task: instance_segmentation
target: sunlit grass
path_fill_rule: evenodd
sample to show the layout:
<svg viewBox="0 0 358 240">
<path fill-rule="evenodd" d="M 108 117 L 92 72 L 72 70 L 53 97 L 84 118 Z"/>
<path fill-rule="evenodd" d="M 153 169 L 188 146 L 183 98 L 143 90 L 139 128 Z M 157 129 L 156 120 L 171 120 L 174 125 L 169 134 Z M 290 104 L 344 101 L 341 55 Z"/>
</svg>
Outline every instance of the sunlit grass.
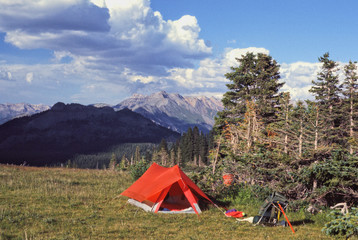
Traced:
<svg viewBox="0 0 358 240">
<path fill-rule="evenodd" d="M 333 239 L 326 236 L 321 232 L 325 219 L 322 215 L 312 216 L 304 212 L 294 213 L 288 212 L 290 219 L 294 224 L 295 234 L 288 228 L 254 226 L 249 223 L 238 223 L 235 219 L 225 217 L 223 213 L 214 207 L 204 212 L 198 217 L 194 215 L 172 215 L 147 213 L 133 206 L 126 204 L 127 198 L 118 195 L 133 182 L 127 173 L 101 170 L 80 170 L 60 168 L 40 168 L 7 166 L 1 165 L 0 170 L 0 239 L 157 239 Z M 256 215 L 258 210 L 256 205 L 248 203 L 239 205 L 234 202 L 231 207 L 245 212 L 250 216 Z"/>
</svg>

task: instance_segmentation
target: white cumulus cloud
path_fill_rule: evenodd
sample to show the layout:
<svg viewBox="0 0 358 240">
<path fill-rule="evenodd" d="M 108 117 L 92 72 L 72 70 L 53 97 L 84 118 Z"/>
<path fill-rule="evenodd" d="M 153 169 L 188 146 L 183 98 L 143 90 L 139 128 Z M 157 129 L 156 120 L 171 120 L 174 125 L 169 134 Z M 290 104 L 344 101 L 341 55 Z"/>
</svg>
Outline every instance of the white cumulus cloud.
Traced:
<svg viewBox="0 0 358 240">
<path fill-rule="evenodd" d="M 162 90 L 190 95 L 220 96 L 227 91 L 225 73 L 230 72 L 230 66 L 238 66 L 237 59 L 248 52 L 269 54 L 269 50 L 262 48 L 228 48 L 219 56 L 212 56 L 212 50 L 199 35 L 201 30 L 196 16 L 184 15 L 178 19 L 164 20 L 160 12 L 152 11 L 149 0 L 10 0 L 0 0 L 0 32 L 5 33 L 5 41 L 21 49 L 50 49 L 53 53 L 53 59 L 47 64 L 20 65 L 0 64 L 0 101 L 16 101 L 16 97 L 33 103 L 58 101 L 87 103 L 102 102 L 114 104 L 134 93 L 150 93 Z M 308 91 L 320 65 L 316 63 L 297 62 L 289 64 L 281 63 L 281 77 L 286 83 L 282 90 L 291 92 L 292 97 L 298 99 L 306 99 L 310 97 Z M 35 98 L 40 100 L 36 102 L 30 101 Z M 24 79 L 31 84 L 24 84 Z"/>
<path fill-rule="evenodd" d="M 292 99 L 298 99 L 303 100 L 308 99 L 312 99 L 313 96 L 308 91 L 312 86 L 312 80 L 315 80 L 317 78 L 317 74 L 320 69 L 321 65 L 320 63 L 296 62 L 289 64 L 282 63 L 280 69 L 281 77 L 285 84 L 282 89 L 282 91 L 289 91 Z"/>
<path fill-rule="evenodd" d="M 57 52 L 65 52 L 78 57 L 90 57 L 89 59 L 81 58 L 92 64 L 118 66 L 128 68 L 143 75 L 165 75 L 168 68 L 192 66 L 194 61 L 211 55 L 212 49 L 204 44 L 204 40 L 199 37 L 200 28 L 195 16 L 184 16 L 177 20 L 164 21 L 160 13 L 150 9 L 150 0 L 106 0 L 105 2 L 85 0 L 58 0 L 54 1 L 36 0 L 19 0 L 12 2 L 5 0 L 0 0 L 0 31 L 6 32 L 5 41 L 23 49 L 29 49 L 44 48 L 53 50 Z"/>
</svg>

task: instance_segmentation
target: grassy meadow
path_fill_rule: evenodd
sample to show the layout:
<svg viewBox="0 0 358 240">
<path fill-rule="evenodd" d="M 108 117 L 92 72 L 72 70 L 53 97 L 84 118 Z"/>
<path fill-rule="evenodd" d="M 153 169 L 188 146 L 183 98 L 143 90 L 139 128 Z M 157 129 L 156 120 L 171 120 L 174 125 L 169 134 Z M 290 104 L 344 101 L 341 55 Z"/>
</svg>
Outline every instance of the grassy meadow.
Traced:
<svg viewBox="0 0 358 240">
<path fill-rule="evenodd" d="M 313 216 L 304 212 L 288 212 L 287 214 L 294 227 L 296 234 L 292 233 L 289 227 L 271 227 L 255 226 L 246 222 L 239 223 L 233 218 L 225 217 L 223 213 L 214 207 L 204 212 L 198 217 L 194 215 L 179 215 L 147 213 L 142 210 L 126 203 L 127 198 L 118 195 L 132 183 L 130 174 L 106 170 L 86 170 L 59 168 L 38 168 L 0 165 L 0 240 L 9 239 L 334 239 L 323 234 L 321 230 L 327 220 L 324 213 Z M 257 214 L 259 205 L 255 202 L 239 205 L 234 201 L 230 207 L 246 212 L 250 217 Z"/>
</svg>

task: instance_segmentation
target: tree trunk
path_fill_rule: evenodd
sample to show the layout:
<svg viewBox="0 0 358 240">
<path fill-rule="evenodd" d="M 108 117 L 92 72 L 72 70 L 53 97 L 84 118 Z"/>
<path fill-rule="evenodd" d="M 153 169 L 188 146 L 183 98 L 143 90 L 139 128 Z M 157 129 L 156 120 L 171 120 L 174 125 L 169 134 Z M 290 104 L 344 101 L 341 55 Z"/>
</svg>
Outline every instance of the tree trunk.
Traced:
<svg viewBox="0 0 358 240">
<path fill-rule="evenodd" d="M 314 150 L 317 150 L 318 148 L 318 126 L 319 122 L 318 120 L 319 116 L 319 112 L 317 108 L 315 123 L 315 135 L 314 146 Z"/>
<path fill-rule="evenodd" d="M 213 169 L 212 173 L 215 174 L 216 166 L 218 158 L 219 151 L 221 143 L 221 136 L 222 138 L 221 134 L 219 140 L 216 154 L 215 159 L 213 163 Z"/>
<path fill-rule="evenodd" d="M 287 105 L 286 104 L 285 123 L 285 131 L 289 130 L 288 129 L 288 114 L 289 112 L 288 103 L 286 103 Z M 288 152 L 288 135 L 286 132 L 284 142 L 284 153 L 287 154 Z"/>
<path fill-rule="evenodd" d="M 302 157 L 302 153 L 303 137 L 303 119 L 301 119 L 300 122 L 300 128 L 299 143 L 299 156 L 300 158 Z"/>
<path fill-rule="evenodd" d="M 251 125 L 252 125 L 251 121 L 251 117 L 248 118 L 247 131 L 246 137 L 247 141 L 247 151 L 248 153 L 250 149 L 252 144 L 252 138 L 251 134 L 252 136 L 251 129 L 252 131 Z"/>
<path fill-rule="evenodd" d="M 182 149 L 178 148 L 177 157 L 177 165 L 180 166 L 181 164 L 181 150 Z"/>
<path fill-rule="evenodd" d="M 354 134 L 353 131 L 354 127 L 353 116 L 353 90 L 351 87 L 350 91 L 351 95 L 350 102 L 350 139 L 352 140 Z M 353 154 L 353 147 L 351 143 L 350 146 L 350 154 Z"/>
</svg>

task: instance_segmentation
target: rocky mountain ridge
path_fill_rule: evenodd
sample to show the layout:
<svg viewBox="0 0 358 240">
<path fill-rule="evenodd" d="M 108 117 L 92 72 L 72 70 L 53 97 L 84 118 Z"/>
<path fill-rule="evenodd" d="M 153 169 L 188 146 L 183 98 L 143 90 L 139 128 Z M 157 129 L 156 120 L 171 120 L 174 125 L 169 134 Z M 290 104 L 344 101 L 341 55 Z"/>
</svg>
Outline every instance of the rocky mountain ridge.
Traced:
<svg viewBox="0 0 358 240">
<path fill-rule="evenodd" d="M 184 97 L 179 94 L 172 94 L 162 91 L 147 96 L 138 94 L 134 94 L 129 98 L 121 102 L 120 104 L 113 106 L 114 109 L 119 110 L 125 108 L 127 108 L 142 115 L 163 126 L 178 132 L 183 133 L 190 127 L 197 126 L 202 132 L 209 132 L 214 124 L 214 118 L 217 112 L 223 110 L 223 105 L 219 99 L 212 97 Z"/>
<path fill-rule="evenodd" d="M 32 115 L 36 113 L 42 112 L 50 109 L 50 106 L 45 105 L 41 104 L 36 104 L 18 103 L 14 104 L 6 103 L 4 104 L 0 104 L 0 124 L 4 123 L 15 118 Z"/>
<path fill-rule="evenodd" d="M 182 96 L 179 94 L 173 94 L 162 91 L 148 95 L 135 94 L 118 104 L 113 106 L 103 103 L 88 105 L 99 108 L 111 107 L 117 111 L 126 108 L 138 113 L 158 124 L 165 127 L 181 133 L 185 132 L 189 129 L 187 128 L 196 126 L 203 132 L 209 132 L 214 124 L 214 118 L 217 112 L 222 110 L 223 106 L 220 100 L 213 97 L 197 96 Z M 50 109 L 51 106 L 26 104 L 21 103 L 19 104 L 0 104 L 0 124 L 17 117 L 27 116 Z"/>
</svg>

